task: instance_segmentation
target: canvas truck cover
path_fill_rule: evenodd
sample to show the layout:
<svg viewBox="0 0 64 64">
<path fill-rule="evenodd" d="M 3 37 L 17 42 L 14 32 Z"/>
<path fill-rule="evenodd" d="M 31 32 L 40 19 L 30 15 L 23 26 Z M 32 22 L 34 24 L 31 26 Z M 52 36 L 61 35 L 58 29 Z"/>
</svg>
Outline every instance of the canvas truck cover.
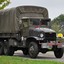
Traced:
<svg viewBox="0 0 64 64">
<path fill-rule="evenodd" d="M 19 30 L 19 21 L 22 19 L 20 18 L 27 17 L 39 17 L 48 18 L 48 13 L 47 9 L 43 7 L 33 6 L 21 6 L 17 7 L 9 9 L 4 10 L 0 10 L 0 33 L 17 33 Z"/>
</svg>

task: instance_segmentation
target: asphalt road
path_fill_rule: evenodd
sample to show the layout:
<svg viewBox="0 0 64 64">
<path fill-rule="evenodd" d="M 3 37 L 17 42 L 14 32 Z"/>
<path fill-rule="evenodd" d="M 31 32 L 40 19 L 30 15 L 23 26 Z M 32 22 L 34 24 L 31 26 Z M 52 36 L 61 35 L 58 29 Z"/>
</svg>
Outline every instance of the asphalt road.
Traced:
<svg viewBox="0 0 64 64">
<path fill-rule="evenodd" d="M 64 62 L 64 54 L 63 57 L 59 59 L 55 58 L 54 53 L 55 52 L 48 52 L 45 54 L 39 53 L 36 59 L 37 60 L 52 60 L 57 61 Z M 22 58 L 27 58 L 32 59 L 28 56 L 23 55 L 22 51 L 19 50 L 15 52 L 14 55 L 15 56 L 24 57 Z"/>
</svg>

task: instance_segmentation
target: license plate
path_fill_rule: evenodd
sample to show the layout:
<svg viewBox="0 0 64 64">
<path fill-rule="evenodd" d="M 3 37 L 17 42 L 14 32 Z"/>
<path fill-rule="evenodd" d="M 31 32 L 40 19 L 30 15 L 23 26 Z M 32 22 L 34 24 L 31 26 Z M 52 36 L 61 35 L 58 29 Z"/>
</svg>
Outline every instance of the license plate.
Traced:
<svg viewBox="0 0 64 64">
<path fill-rule="evenodd" d="M 47 43 L 42 43 L 42 48 L 47 48 Z"/>
</svg>

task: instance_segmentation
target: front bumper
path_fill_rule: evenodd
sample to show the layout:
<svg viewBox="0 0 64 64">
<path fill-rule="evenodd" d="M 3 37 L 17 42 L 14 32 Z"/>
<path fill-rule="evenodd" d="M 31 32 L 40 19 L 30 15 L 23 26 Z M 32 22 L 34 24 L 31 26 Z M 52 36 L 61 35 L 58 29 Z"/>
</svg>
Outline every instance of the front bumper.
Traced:
<svg viewBox="0 0 64 64">
<path fill-rule="evenodd" d="M 45 43 L 41 43 L 41 48 L 46 48 L 51 49 L 55 46 L 58 48 L 62 48 L 62 43 L 56 43 L 53 41 L 52 41 Z"/>
</svg>

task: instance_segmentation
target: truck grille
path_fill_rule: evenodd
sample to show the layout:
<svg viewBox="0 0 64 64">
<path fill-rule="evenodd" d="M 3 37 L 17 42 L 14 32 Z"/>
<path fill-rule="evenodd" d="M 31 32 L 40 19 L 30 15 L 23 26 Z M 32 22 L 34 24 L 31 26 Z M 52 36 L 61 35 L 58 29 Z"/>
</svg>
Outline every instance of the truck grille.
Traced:
<svg viewBox="0 0 64 64">
<path fill-rule="evenodd" d="M 56 39 L 56 33 L 45 33 L 45 40 L 50 41 L 55 41 Z"/>
</svg>

